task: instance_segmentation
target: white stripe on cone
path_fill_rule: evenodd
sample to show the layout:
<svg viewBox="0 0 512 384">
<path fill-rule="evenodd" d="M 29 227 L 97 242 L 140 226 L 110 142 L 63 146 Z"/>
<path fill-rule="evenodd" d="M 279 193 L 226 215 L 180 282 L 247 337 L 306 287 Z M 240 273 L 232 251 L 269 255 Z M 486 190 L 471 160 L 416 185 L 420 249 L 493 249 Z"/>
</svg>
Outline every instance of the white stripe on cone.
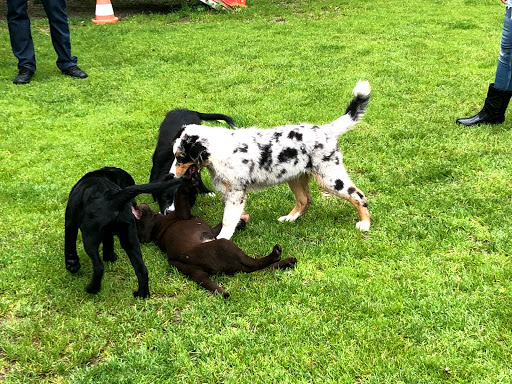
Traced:
<svg viewBox="0 0 512 384">
<path fill-rule="evenodd" d="M 114 13 L 113 9 L 112 4 L 97 4 L 96 7 L 96 16 L 106 16 L 113 15 Z"/>
</svg>

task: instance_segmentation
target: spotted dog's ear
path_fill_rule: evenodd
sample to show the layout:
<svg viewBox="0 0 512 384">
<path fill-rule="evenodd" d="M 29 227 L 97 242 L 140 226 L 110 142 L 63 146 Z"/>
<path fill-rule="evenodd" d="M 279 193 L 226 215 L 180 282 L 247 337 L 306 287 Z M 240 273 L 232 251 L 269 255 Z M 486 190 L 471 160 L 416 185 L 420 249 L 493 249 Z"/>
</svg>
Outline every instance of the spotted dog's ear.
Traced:
<svg viewBox="0 0 512 384">
<path fill-rule="evenodd" d="M 192 160 L 196 165 L 200 166 L 209 159 L 209 154 L 206 149 L 201 143 L 197 142 L 195 142 L 195 144 L 194 142 L 190 148 L 189 153 L 189 154 Z"/>
</svg>

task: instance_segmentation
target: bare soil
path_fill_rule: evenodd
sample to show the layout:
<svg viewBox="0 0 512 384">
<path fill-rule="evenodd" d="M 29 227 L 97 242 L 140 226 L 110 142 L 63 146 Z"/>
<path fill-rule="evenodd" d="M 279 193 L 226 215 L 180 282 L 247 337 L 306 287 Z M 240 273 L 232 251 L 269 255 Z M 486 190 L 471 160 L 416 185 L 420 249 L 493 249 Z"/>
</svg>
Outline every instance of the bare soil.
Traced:
<svg viewBox="0 0 512 384">
<path fill-rule="evenodd" d="M 137 14 L 163 14 L 175 11 L 179 9 L 184 5 L 195 5 L 200 4 L 199 0 L 111 0 L 115 16 L 120 18 Z M 67 9 L 68 17 L 89 17 L 94 18 L 96 4 L 95 0 L 67 0 Z M 36 0 L 28 0 L 29 16 L 32 18 L 45 18 L 46 16 L 42 3 Z M 6 1 L 0 1 L 0 21 L 6 21 Z"/>
</svg>

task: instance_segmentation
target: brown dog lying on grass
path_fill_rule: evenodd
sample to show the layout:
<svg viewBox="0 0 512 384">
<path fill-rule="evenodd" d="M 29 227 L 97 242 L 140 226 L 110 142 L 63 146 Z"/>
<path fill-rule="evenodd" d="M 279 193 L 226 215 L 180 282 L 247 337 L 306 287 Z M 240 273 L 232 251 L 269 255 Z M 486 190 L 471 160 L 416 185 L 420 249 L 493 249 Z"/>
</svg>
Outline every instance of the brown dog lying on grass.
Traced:
<svg viewBox="0 0 512 384">
<path fill-rule="evenodd" d="M 229 240 L 216 238 L 221 229 L 222 223 L 212 229 L 203 219 L 191 215 L 191 199 L 194 200 L 196 189 L 191 181 L 183 184 L 178 190 L 175 201 L 176 210 L 165 216 L 159 213 L 153 212 L 147 204 L 141 204 L 137 208 L 139 219 L 137 219 L 137 231 L 140 242 L 155 242 L 163 251 L 167 252 L 169 264 L 203 287 L 214 293 L 220 293 L 225 297 L 229 297 L 229 292 L 224 291 L 220 286 L 210 279 L 211 274 L 223 273 L 232 275 L 238 272 L 252 272 L 264 269 L 285 269 L 294 267 L 297 261 L 292 257 L 281 260 L 282 249 L 280 245 L 275 245 L 271 254 L 262 258 L 253 258 L 248 256 L 237 246 Z"/>
</svg>

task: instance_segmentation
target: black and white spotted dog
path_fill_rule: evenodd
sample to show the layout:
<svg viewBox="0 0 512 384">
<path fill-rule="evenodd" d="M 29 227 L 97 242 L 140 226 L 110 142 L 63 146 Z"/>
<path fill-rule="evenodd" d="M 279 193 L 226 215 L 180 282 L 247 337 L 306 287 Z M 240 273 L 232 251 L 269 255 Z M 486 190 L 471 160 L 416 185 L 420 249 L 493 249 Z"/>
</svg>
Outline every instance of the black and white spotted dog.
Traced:
<svg viewBox="0 0 512 384">
<path fill-rule="evenodd" d="M 173 148 L 175 159 L 169 171 L 177 176 L 206 167 L 210 171 L 214 188 L 223 193 L 224 211 L 222 229 L 217 238 L 230 239 L 243 212 L 246 199 L 246 192 L 287 182 L 296 198 L 295 206 L 288 215 L 279 218 L 279 221 L 294 221 L 304 214 L 310 204 L 309 180 L 312 175 L 323 189 L 352 203 L 358 211 L 360 220 L 355 226 L 362 231 L 368 231 L 370 226 L 370 215 L 366 198 L 350 179 L 342 163 L 342 155 L 337 144 L 337 138 L 352 128 L 362 118 L 370 98 L 370 84 L 366 81 L 359 81 L 353 90 L 354 96 L 344 115 L 331 123 L 323 125 L 302 124 L 281 126 L 268 129 L 249 128 L 235 131 L 219 127 L 207 127 L 199 125 L 189 125 L 184 128 L 174 143 Z"/>
</svg>

